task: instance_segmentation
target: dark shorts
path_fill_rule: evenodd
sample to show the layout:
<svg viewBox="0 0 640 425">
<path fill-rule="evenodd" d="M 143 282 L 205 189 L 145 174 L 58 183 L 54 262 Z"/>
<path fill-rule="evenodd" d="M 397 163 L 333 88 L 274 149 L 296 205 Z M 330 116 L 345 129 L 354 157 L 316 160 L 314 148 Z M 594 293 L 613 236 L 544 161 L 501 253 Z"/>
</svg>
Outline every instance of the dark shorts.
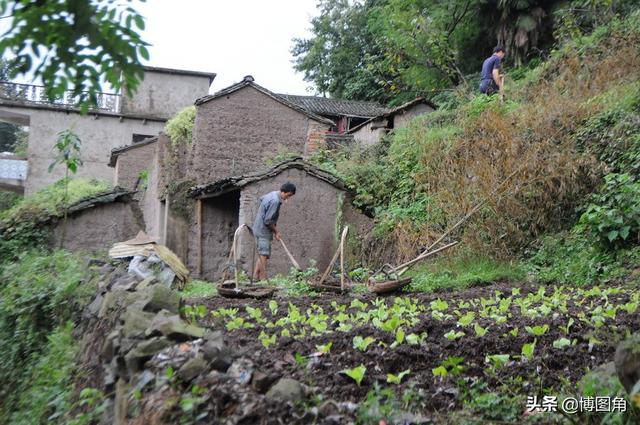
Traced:
<svg viewBox="0 0 640 425">
<path fill-rule="evenodd" d="M 485 94 L 490 95 L 498 92 L 499 91 L 499 87 L 498 86 L 493 79 L 489 80 L 481 80 L 480 85 L 480 91 Z"/>
<path fill-rule="evenodd" d="M 271 244 L 272 240 L 268 238 L 256 237 L 256 241 L 257 249 L 259 255 L 265 256 L 268 258 L 270 257 L 271 249 Z"/>
</svg>

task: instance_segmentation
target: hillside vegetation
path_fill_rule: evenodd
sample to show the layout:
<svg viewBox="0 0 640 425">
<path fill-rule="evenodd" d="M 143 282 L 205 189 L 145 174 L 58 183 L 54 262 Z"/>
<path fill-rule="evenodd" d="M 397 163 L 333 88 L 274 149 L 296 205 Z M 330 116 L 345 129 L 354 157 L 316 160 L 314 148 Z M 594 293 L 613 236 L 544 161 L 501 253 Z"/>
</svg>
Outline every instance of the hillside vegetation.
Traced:
<svg viewBox="0 0 640 425">
<path fill-rule="evenodd" d="M 469 212 L 476 205 L 486 200 L 486 206 L 470 218 L 454 237 L 462 242 L 458 255 L 478 255 L 501 260 L 534 256 L 532 263 L 545 280 L 585 283 L 616 262 L 630 256 L 637 258 L 640 226 L 640 184 L 638 180 L 640 161 L 640 52 L 640 16 L 637 12 L 624 19 L 615 19 L 591 33 L 572 40 L 551 53 L 549 60 L 533 68 L 507 70 L 506 99 L 477 95 L 462 87 L 451 98 L 453 106 L 417 118 L 407 127 L 394 131 L 382 144 L 371 149 L 353 149 L 319 156 L 318 161 L 341 175 L 357 193 L 356 203 L 376 216 L 376 252 L 364 253 L 369 257 L 401 262 L 411 258 Z M 551 258 L 562 261 L 553 272 L 546 267 Z"/>
</svg>

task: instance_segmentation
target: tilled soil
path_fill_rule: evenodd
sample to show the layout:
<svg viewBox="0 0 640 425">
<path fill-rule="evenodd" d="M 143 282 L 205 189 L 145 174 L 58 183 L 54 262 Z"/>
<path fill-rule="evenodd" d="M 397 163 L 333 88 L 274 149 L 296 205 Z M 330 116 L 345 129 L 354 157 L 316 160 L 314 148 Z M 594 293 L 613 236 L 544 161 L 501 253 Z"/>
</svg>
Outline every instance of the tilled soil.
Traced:
<svg viewBox="0 0 640 425">
<path fill-rule="evenodd" d="M 485 336 L 477 337 L 472 327 L 462 327 L 456 324 L 458 318 L 438 320 L 423 312 L 420 322 L 410 331 L 419 335 L 425 331 L 427 335 L 420 345 L 401 344 L 393 349 L 394 335 L 370 324 L 352 328 L 347 332 L 335 330 L 335 324 L 329 325 L 329 332 L 298 339 L 280 335 L 274 344 L 265 349 L 258 336 L 264 331 L 272 333 L 278 330 L 259 327 L 226 331 L 224 319 L 209 314 L 199 323 L 225 332 L 227 342 L 238 356 L 250 359 L 258 372 L 267 376 L 271 383 L 282 377 L 293 378 L 306 386 L 316 406 L 327 399 L 339 402 L 360 403 L 375 385 L 392 388 L 399 395 L 410 388 L 422 395 L 419 405 L 420 414 L 435 417 L 462 407 L 460 390 L 456 382 L 463 378 L 468 381 L 481 380 L 487 384 L 487 392 L 508 385 L 523 396 L 523 411 L 527 395 L 536 395 L 543 389 L 557 392 L 563 384 L 576 383 L 586 371 L 613 359 L 616 345 L 627 333 L 640 328 L 640 315 L 619 309 L 614 320 L 607 320 L 603 326 L 596 329 L 588 321 L 578 319 L 580 313 L 591 314 L 589 305 L 620 305 L 630 301 L 632 291 L 625 291 L 602 298 L 572 298 L 567 304 L 567 311 L 533 319 L 522 315 L 518 306 L 511 305 L 507 323 L 497 324 L 490 319 L 478 317 L 475 322 L 490 329 Z M 368 303 L 379 297 L 369 294 L 351 296 L 325 294 L 312 297 L 274 298 L 279 306 L 277 314 L 271 318 L 268 306 L 269 300 L 231 299 L 216 297 L 187 301 L 192 304 L 204 304 L 211 312 L 223 308 L 238 308 L 238 316 L 250 319 L 244 307 L 261 308 L 271 320 L 286 316 L 289 301 L 304 312 L 313 306 L 321 306 L 326 313 L 333 312 L 332 302 L 348 306 L 356 298 Z M 505 297 L 510 296 L 512 287 L 520 287 L 520 297 L 536 292 L 540 286 L 527 284 L 517 285 L 502 283 L 449 293 L 424 294 L 412 293 L 398 294 L 427 306 L 435 299 L 448 301 L 452 312 L 459 300 L 475 300 L 494 297 L 497 290 L 503 292 Z M 248 418 L 263 423 L 309 423 L 311 419 L 321 423 L 325 421 L 309 414 L 313 401 L 305 405 L 280 403 L 264 400 Z M 537 337 L 532 359 L 521 358 L 522 345 L 533 341 L 535 337 L 525 331 L 525 326 L 549 324 L 549 331 Z M 450 357 L 460 357 L 462 370 L 445 377 L 435 376 L 432 371 Z M 340 372 L 361 364 L 367 367 L 365 377 L 360 386 Z M 486 355 L 509 354 L 512 360 L 500 368 L 489 370 Z M 354 349 L 352 340 L 355 336 L 371 336 L 377 340 L 364 351 Z M 412 370 L 400 385 L 387 384 L 387 373 L 397 374 L 408 369 Z M 575 340 L 575 344 L 561 349 L 553 347 L 553 342 L 561 338 Z M 443 336 L 453 329 L 467 334 L 452 341 Z M 316 347 L 331 342 L 332 346 L 329 353 L 320 356 Z M 339 422 L 352 420 L 356 413 L 340 411 Z M 296 354 L 309 360 L 305 366 L 295 359 Z M 567 334 L 564 329 L 569 318 L 575 319 Z M 393 295 L 383 298 L 388 305 L 393 304 Z M 507 333 L 517 327 L 519 331 L 516 337 Z M 590 345 L 590 338 L 596 338 L 598 343 Z M 348 307 L 347 313 L 355 311 Z"/>
</svg>

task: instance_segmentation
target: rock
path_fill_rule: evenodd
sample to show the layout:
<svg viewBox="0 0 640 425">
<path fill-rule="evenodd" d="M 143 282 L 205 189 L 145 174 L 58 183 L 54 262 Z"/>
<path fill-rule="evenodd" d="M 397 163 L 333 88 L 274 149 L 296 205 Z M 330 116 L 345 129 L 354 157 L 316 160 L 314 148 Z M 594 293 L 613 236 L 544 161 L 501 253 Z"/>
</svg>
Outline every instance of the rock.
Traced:
<svg viewBox="0 0 640 425">
<path fill-rule="evenodd" d="M 142 390 L 148 385 L 154 382 L 156 378 L 156 375 L 152 372 L 148 370 L 144 370 L 138 379 L 135 387 L 136 389 L 141 391 Z"/>
<path fill-rule="evenodd" d="M 184 382 L 188 382 L 192 380 L 206 370 L 207 370 L 207 362 L 201 356 L 197 356 L 187 361 L 178 371 L 177 374 Z"/>
<path fill-rule="evenodd" d="M 125 362 L 128 375 L 132 376 L 137 372 L 142 370 L 143 364 L 158 352 L 171 345 L 171 343 L 166 337 L 154 337 L 139 344 L 125 355 Z"/>
<path fill-rule="evenodd" d="M 128 403 L 129 389 L 127 384 L 123 379 L 119 379 L 116 385 L 114 405 L 114 412 L 113 425 L 124 425 L 126 420 L 126 415 L 128 407 Z"/>
<path fill-rule="evenodd" d="M 155 277 L 152 276 L 145 279 L 138 283 L 137 287 L 136 285 L 136 290 L 140 291 L 146 288 L 156 281 Z"/>
<path fill-rule="evenodd" d="M 101 318 L 105 317 L 109 310 L 113 310 L 119 307 L 123 306 L 127 304 L 127 291 L 110 291 L 105 294 L 99 313 L 98 311 L 98 317 Z"/>
<path fill-rule="evenodd" d="M 224 347 L 224 334 L 220 331 L 213 331 L 209 329 L 206 329 L 203 338 L 205 341 L 205 345 L 208 345 L 210 347 L 216 347 L 220 349 Z"/>
<path fill-rule="evenodd" d="M 115 269 L 113 265 L 107 263 L 103 265 L 97 270 L 98 275 L 103 276 L 105 276 L 112 272 Z"/>
<path fill-rule="evenodd" d="M 275 377 L 266 374 L 259 371 L 255 371 L 252 378 L 251 385 L 254 390 L 262 394 L 266 393 L 270 386 L 275 381 Z"/>
<path fill-rule="evenodd" d="M 172 342 L 165 337 L 154 337 L 140 343 L 133 351 L 137 356 L 143 357 L 151 357 L 165 348 L 171 346 Z"/>
<path fill-rule="evenodd" d="M 114 291 L 128 291 L 134 289 L 139 280 L 134 276 L 125 276 L 120 278 L 112 285 L 111 290 Z"/>
<path fill-rule="evenodd" d="M 302 385 L 296 380 L 289 378 L 281 378 L 266 394 L 267 398 L 284 400 L 285 401 L 301 401 L 304 397 L 304 390 Z"/>
<path fill-rule="evenodd" d="M 338 415 L 340 414 L 340 409 L 337 403 L 333 400 L 327 400 L 319 406 L 318 411 L 318 413 L 322 416 L 326 417 Z"/>
<path fill-rule="evenodd" d="M 180 304 L 181 298 L 177 291 L 174 291 L 161 285 L 152 285 L 144 290 L 144 296 L 147 300 L 145 307 L 145 311 L 157 312 L 163 309 L 175 314 L 179 314 Z"/>
<path fill-rule="evenodd" d="M 110 362 L 113 357 L 117 352 L 120 345 L 119 336 L 120 338 L 120 329 L 118 328 L 107 335 L 103 344 L 101 355 L 106 362 Z"/>
<path fill-rule="evenodd" d="M 146 332 L 146 336 L 161 334 L 175 341 L 186 341 L 190 339 L 202 338 L 204 335 L 204 329 L 195 325 L 190 324 L 181 319 L 178 315 L 173 315 L 168 311 L 162 310 L 156 314 Z"/>
<path fill-rule="evenodd" d="M 615 367 L 620 381 L 629 394 L 631 394 L 633 388 L 638 381 L 640 381 L 640 333 L 636 333 L 618 345 L 615 355 Z"/>
<path fill-rule="evenodd" d="M 88 305 L 85 311 L 87 312 L 89 317 L 86 318 L 96 317 L 100 311 L 104 299 L 103 295 L 99 294 L 98 294 L 94 300 Z"/>
<path fill-rule="evenodd" d="M 125 338 L 141 338 L 145 335 L 145 331 L 150 327 L 155 316 L 153 313 L 143 311 L 140 305 L 130 305 L 127 309 L 123 317 L 124 323 L 122 331 Z"/>
<path fill-rule="evenodd" d="M 205 359 L 209 361 L 211 368 L 217 371 L 222 372 L 226 372 L 229 368 L 233 362 L 234 356 L 232 350 L 226 347 L 220 348 L 211 348 L 210 343 L 207 343 L 202 347 Z"/>
<path fill-rule="evenodd" d="M 243 385 L 248 384 L 251 380 L 253 372 L 254 366 L 252 361 L 248 359 L 244 358 L 240 358 L 233 363 L 228 369 L 227 374 L 231 377 L 237 382 Z"/>
</svg>

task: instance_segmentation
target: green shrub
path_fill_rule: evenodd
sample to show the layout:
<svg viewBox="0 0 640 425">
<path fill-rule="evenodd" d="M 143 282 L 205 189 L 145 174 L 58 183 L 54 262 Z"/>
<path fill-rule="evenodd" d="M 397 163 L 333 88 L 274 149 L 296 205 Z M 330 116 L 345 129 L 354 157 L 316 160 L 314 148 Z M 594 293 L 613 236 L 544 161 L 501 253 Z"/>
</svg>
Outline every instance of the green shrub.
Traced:
<svg viewBox="0 0 640 425">
<path fill-rule="evenodd" d="M 604 187 L 598 193 L 591 196 L 590 202 L 579 220 L 579 226 L 592 234 L 605 248 L 615 248 L 633 242 L 637 243 L 640 239 L 640 182 L 635 181 L 630 174 L 610 174 L 605 177 Z"/>
<path fill-rule="evenodd" d="M 0 359 L 0 382 L 4 383 L 0 389 L 0 423 L 7 423 L 8 414 L 14 410 L 16 401 L 20 395 L 29 385 L 34 366 L 48 343 L 49 336 L 56 327 L 65 323 L 85 304 L 89 301 L 95 290 L 94 286 L 82 283 L 87 276 L 87 271 L 83 261 L 79 256 L 62 251 L 58 251 L 45 255 L 35 251 L 21 253 L 15 262 L 4 264 L 0 273 Z"/>
<path fill-rule="evenodd" d="M 181 110 L 172 118 L 168 121 L 165 127 L 165 131 L 169 137 L 173 145 L 191 145 L 193 142 L 193 130 L 195 122 L 196 112 L 196 106 L 190 106 Z"/>
<path fill-rule="evenodd" d="M 52 218 L 61 217 L 64 212 L 65 189 L 63 179 L 45 188 L 32 195 L 25 197 L 9 209 L 0 213 L 0 263 L 13 259 L 21 252 L 30 248 L 46 246 L 50 235 L 48 224 Z M 70 179 L 68 189 L 68 204 L 70 205 L 85 198 L 91 197 L 110 190 L 110 185 L 104 181 L 84 179 Z"/>
</svg>

